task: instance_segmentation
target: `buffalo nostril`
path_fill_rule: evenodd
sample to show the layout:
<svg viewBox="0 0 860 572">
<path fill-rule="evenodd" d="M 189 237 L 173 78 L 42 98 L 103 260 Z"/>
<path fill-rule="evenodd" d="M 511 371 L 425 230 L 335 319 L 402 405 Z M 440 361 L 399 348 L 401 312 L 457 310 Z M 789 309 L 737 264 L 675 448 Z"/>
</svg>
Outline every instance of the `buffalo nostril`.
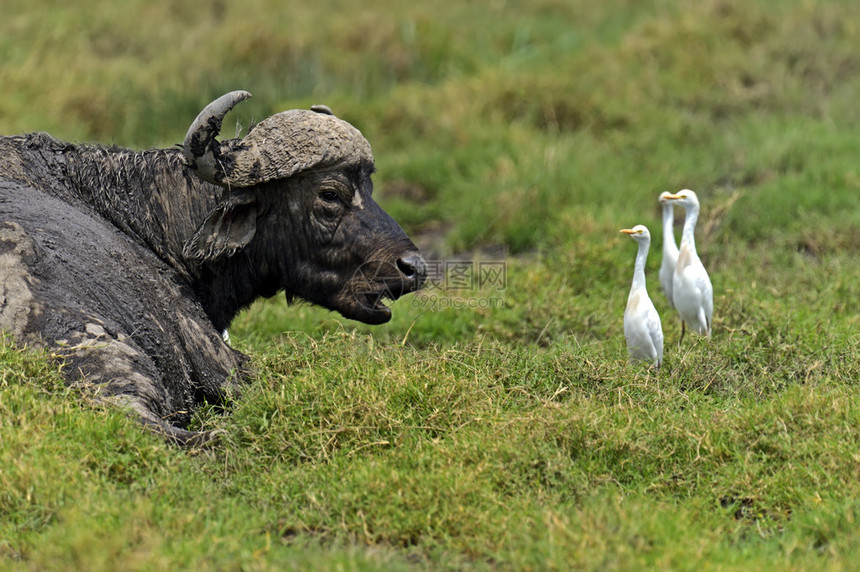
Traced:
<svg viewBox="0 0 860 572">
<path fill-rule="evenodd" d="M 407 277 L 416 280 L 417 285 L 421 284 L 426 276 L 427 269 L 426 264 L 422 256 L 417 253 L 413 253 L 397 260 L 397 268 Z"/>
</svg>

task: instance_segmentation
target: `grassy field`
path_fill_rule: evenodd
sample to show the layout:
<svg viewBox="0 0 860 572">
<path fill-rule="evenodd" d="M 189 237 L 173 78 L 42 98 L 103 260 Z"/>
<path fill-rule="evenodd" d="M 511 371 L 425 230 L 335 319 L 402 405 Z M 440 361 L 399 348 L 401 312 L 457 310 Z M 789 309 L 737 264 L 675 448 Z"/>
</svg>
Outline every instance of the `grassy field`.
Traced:
<svg viewBox="0 0 860 572">
<path fill-rule="evenodd" d="M 373 329 L 306 305 L 287 307 L 282 297 L 259 302 L 230 327 L 234 345 L 251 355 L 258 371 L 226 415 L 201 409 L 194 426 L 221 429 L 224 437 L 212 448 L 187 451 L 165 444 L 117 411 L 101 409 L 62 385 L 59 362 L 0 337 L 0 569 L 173 570 L 653 569 L 852 570 L 860 560 L 860 266 L 860 5 L 854 0 L 668 0 L 425 2 L 319 0 L 299 7 L 271 0 L 179 2 L 129 0 L 82 3 L 4 0 L 0 11 L 0 134 L 47 130 L 57 137 L 141 147 L 176 145 L 201 107 L 228 89 L 248 89 L 255 97 L 227 117 L 227 136 L 279 110 L 324 102 L 366 134 L 377 158 L 376 195 L 434 262 L 455 261 L 478 278 L 461 289 L 450 274 L 423 293 L 397 301 L 391 323 Z M 696 190 L 703 204 L 696 242 L 715 289 L 714 335 L 705 341 L 688 335 L 679 346 L 680 324 L 659 291 L 660 191 Z M 622 325 L 636 245 L 617 230 L 646 223 L 655 240 L 646 272 L 667 339 L 664 367 L 658 372 L 627 363 Z"/>
</svg>

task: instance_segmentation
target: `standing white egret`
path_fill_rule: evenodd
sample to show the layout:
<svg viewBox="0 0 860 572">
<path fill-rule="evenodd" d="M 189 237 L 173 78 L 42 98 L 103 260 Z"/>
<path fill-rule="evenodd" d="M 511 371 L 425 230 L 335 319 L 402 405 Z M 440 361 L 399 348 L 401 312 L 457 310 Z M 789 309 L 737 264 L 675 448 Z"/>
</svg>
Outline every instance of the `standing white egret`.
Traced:
<svg viewBox="0 0 860 572">
<path fill-rule="evenodd" d="M 683 339 L 685 325 L 699 335 L 710 336 L 713 312 L 713 289 L 709 276 L 696 251 L 694 234 L 699 212 L 699 202 L 695 192 L 685 189 L 665 198 L 685 209 L 685 217 L 678 258 L 673 279 L 673 303 L 682 320 L 682 332 L 681 339 Z"/>
<path fill-rule="evenodd" d="M 673 227 L 674 225 L 674 202 L 666 198 L 671 194 L 667 192 L 664 192 L 659 195 L 659 200 L 662 205 L 662 217 L 663 235 L 662 258 L 659 274 L 659 278 L 662 290 L 672 308 L 675 308 L 673 300 L 673 278 L 678 257 L 679 250 L 676 244 Z"/>
<path fill-rule="evenodd" d="M 633 279 L 624 316 L 624 330 L 630 359 L 634 361 L 652 361 L 658 368 L 662 364 L 663 350 L 663 334 L 660 318 L 647 292 L 645 274 L 645 267 L 650 245 L 650 234 L 647 228 L 641 224 L 629 229 L 623 229 L 619 232 L 630 235 L 638 244 L 638 251 L 635 259 Z"/>
</svg>

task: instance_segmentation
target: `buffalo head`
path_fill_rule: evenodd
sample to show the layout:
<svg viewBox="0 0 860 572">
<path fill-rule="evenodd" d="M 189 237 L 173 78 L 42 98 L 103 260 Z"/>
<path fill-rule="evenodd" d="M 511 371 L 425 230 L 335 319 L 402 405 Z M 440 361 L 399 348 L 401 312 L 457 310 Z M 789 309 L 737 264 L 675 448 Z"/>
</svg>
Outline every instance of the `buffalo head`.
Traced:
<svg viewBox="0 0 860 572">
<path fill-rule="evenodd" d="M 237 90 L 214 101 L 200 113 L 188 131 L 182 150 L 189 166 L 201 179 L 225 188 L 226 192 L 183 248 L 185 258 L 210 269 L 211 274 L 231 274 L 240 307 L 258 296 L 270 296 L 283 289 L 289 301 L 296 296 L 339 312 L 346 317 L 375 325 L 388 321 L 392 313 L 382 302 L 419 289 L 426 275 L 426 265 L 418 250 L 399 226 L 372 198 L 373 155 L 369 144 L 356 128 L 335 116 L 324 106 L 281 112 L 257 124 L 243 139 L 216 141 L 224 115 L 238 103 L 251 95 Z M 234 312 L 226 311 L 224 317 L 228 322 Z"/>
</svg>

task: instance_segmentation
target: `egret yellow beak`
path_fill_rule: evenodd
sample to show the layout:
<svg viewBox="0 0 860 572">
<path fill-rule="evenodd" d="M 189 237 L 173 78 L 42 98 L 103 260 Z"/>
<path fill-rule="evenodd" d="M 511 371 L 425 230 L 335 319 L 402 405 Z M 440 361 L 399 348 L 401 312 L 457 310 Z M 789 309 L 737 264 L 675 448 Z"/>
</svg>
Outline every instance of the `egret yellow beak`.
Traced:
<svg viewBox="0 0 860 572">
<path fill-rule="evenodd" d="M 640 231 L 639 231 L 631 229 L 623 229 L 619 232 L 629 235 L 638 234 L 642 232 Z"/>
<path fill-rule="evenodd" d="M 670 195 L 665 195 L 664 194 L 663 199 L 670 200 L 676 200 L 684 198 L 683 196 L 675 194 L 668 194 Z"/>
</svg>

